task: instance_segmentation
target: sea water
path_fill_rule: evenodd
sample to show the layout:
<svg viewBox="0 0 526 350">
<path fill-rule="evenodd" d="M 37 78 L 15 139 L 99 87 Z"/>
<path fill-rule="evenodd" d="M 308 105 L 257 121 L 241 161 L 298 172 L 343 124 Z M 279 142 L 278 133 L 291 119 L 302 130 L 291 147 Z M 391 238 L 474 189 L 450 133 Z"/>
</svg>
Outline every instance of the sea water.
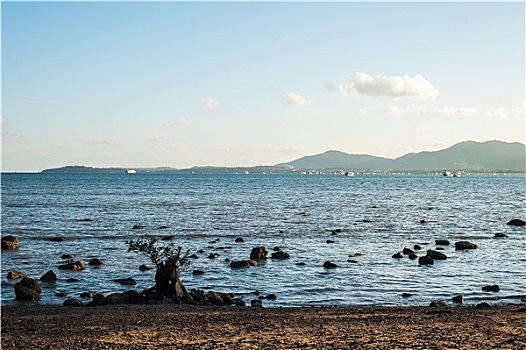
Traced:
<svg viewBox="0 0 526 350">
<path fill-rule="evenodd" d="M 227 174 L 223 175 L 138 173 L 134 174 L 1 174 L 1 234 L 18 236 L 21 246 L 15 251 L 1 251 L 1 305 L 16 304 L 13 287 L 17 280 L 6 280 L 8 271 L 18 270 L 37 280 L 51 269 L 59 276 L 56 282 L 42 282 L 41 304 L 61 304 L 68 297 L 80 298 L 81 292 L 92 291 L 107 294 L 129 290 L 141 291 L 154 285 L 154 269 L 142 272 L 137 268 L 142 264 L 153 266 L 145 256 L 128 251 L 125 241 L 143 236 L 155 236 L 164 244 L 173 243 L 198 256 L 180 278 L 186 287 L 232 293 L 248 301 L 257 297 L 252 292 L 259 291 L 260 295 L 277 294 L 277 301 L 264 301 L 265 306 L 392 305 L 425 305 L 434 300 L 450 300 L 454 295 L 463 294 L 467 303 L 477 303 L 480 297 L 526 294 L 526 228 L 506 225 L 510 219 L 525 219 L 526 197 L 526 178 L 521 175 L 496 176 L 480 175 L 449 177 L 434 175 L 358 175 L 351 177 L 332 175 Z M 391 258 L 393 254 L 418 244 L 423 250 L 415 252 L 421 257 L 429 249 L 436 249 L 435 239 L 448 239 L 452 245 L 442 247 L 448 259 L 429 266 L 419 266 L 417 260 Z M 291 255 L 286 261 L 269 259 L 257 266 L 243 269 L 231 269 L 227 260 L 248 260 L 252 247 L 265 246 L 270 254 L 276 246 Z M 86 262 L 87 269 L 75 272 L 57 269 L 64 262 L 63 253 Z M 477 250 L 455 252 L 454 241 L 467 240 L 479 245 Z M 122 286 L 112 280 L 131 277 L 138 282 L 136 286 Z M 481 286 L 499 284 L 501 291 L 495 294 L 481 291 Z M 100 267 L 87 266 L 88 261 L 96 257 L 104 262 Z M 324 269 L 325 260 L 337 264 L 336 269 Z M 508 238 L 494 238 L 495 233 L 505 233 Z M 192 275 L 193 269 L 205 271 L 203 275 Z M 59 291 L 67 291 L 67 297 L 55 296 Z M 215 259 L 207 258 L 212 252 L 220 255 Z M 53 237 L 64 237 L 64 242 L 53 241 Z M 237 237 L 245 238 L 245 242 L 235 243 Z M 69 278 L 79 279 L 76 283 L 66 282 Z M 142 225 L 144 229 L 132 229 L 134 225 Z M 402 297 L 402 293 L 411 293 L 412 297 Z M 172 241 L 161 239 L 173 235 Z"/>
</svg>

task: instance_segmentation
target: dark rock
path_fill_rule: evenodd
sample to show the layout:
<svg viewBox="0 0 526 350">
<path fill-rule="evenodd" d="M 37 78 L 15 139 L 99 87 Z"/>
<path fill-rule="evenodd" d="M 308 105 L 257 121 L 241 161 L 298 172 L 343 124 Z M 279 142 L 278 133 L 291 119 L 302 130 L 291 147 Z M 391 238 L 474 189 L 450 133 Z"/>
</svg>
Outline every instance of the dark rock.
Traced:
<svg viewBox="0 0 526 350">
<path fill-rule="evenodd" d="M 463 295 L 458 295 L 454 297 L 453 296 L 452 301 L 455 303 L 459 304 L 463 304 L 464 300 L 464 299 Z"/>
<path fill-rule="evenodd" d="M 198 253 L 203 253 L 206 251 L 203 249 L 201 249 L 196 252 Z"/>
<path fill-rule="evenodd" d="M 507 224 L 507 225 L 516 226 L 525 226 L 526 224 L 526 222 L 520 219 L 512 219 L 514 220 L 510 220 Z"/>
<path fill-rule="evenodd" d="M 295 265 L 299 266 L 304 266 L 307 264 L 304 262 L 300 262 Z"/>
<path fill-rule="evenodd" d="M 497 238 L 504 238 L 509 237 L 504 233 L 495 233 L 494 237 Z"/>
<path fill-rule="evenodd" d="M 437 239 L 439 240 L 435 240 L 435 244 L 438 245 L 450 245 L 450 241 L 449 240 L 441 239 Z"/>
<path fill-rule="evenodd" d="M 85 305 L 79 299 L 73 298 L 68 298 L 63 302 L 63 306 L 68 307 L 81 307 Z"/>
<path fill-rule="evenodd" d="M 419 257 L 418 261 L 419 265 L 430 265 L 434 264 L 434 259 L 429 256 L 426 255 L 426 256 Z"/>
<path fill-rule="evenodd" d="M 491 292 L 498 292 L 500 291 L 500 287 L 499 286 L 495 284 L 496 285 L 487 285 L 482 287 L 483 292 L 484 291 Z"/>
<path fill-rule="evenodd" d="M 438 252 L 438 250 L 443 250 L 441 251 L 446 250 L 442 247 L 437 247 L 435 248 Z"/>
<path fill-rule="evenodd" d="M 418 257 L 414 252 L 413 254 L 409 254 L 408 257 L 409 259 L 414 260 L 418 258 Z"/>
<path fill-rule="evenodd" d="M 161 226 L 157 228 L 159 230 L 168 229 L 171 227 L 164 225 L 162 226 Z"/>
<path fill-rule="evenodd" d="M 256 291 L 252 292 L 252 294 L 257 296 L 261 294 L 260 293 L 257 289 Z"/>
<path fill-rule="evenodd" d="M 221 305 L 223 304 L 223 300 L 219 294 L 214 292 L 211 292 L 207 293 L 206 297 L 209 302 L 214 305 Z"/>
<path fill-rule="evenodd" d="M 333 240 L 326 240 L 326 243 L 331 244 L 336 242 Z"/>
<path fill-rule="evenodd" d="M 135 280 L 132 278 L 122 278 L 120 279 L 113 279 L 112 281 L 116 282 L 122 285 L 135 285 L 137 284 Z"/>
<path fill-rule="evenodd" d="M 67 238 L 63 236 L 55 236 L 57 237 L 52 237 L 50 240 L 54 242 L 62 242 L 67 240 Z"/>
<path fill-rule="evenodd" d="M 73 259 L 73 255 L 69 254 L 63 254 L 61 257 L 61 259 L 65 259 L 70 260 L 68 259 Z"/>
<path fill-rule="evenodd" d="M 448 305 L 443 301 L 431 301 L 430 305 L 428 306 L 433 307 L 445 307 Z"/>
<path fill-rule="evenodd" d="M 79 279 L 73 278 L 70 278 L 66 279 L 66 282 L 69 283 L 74 283 L 79 282 Z"/>
<path fill-rule="evenodd" d="M 274 259 L 281 260 L 288 259 L 290 258 L 290 254 L 286 252 L 282 251 L 278 251 L 271 254 L 271 258 Z"/>
<path fill-rule="evenodd" d="M 149 266 L 142 264 L 144 265 L 140 265 L 139 268 L 139 270 L 144 272 L 145 271 L 151 270 L 153 268 Z"/>
<path fill-rule="evenodd" d="M 266 259 L 267 253 L 267 251 L 265 247 L 257 247 L 253 248 L 250 254 L 250 260 L 254 260 L 257 261 Z"/>
<path fill-rule="evenodd" d="M 140 225 L 134 225 L 132 228 L 132 230 L 144 229 L 144 226 Z"/>
<path fill-rule="evenodd" d="M 195 254 L 193 254 L 189 256 L 189 258 L 196 259 L 199 257 Z"/>
<path fill-rule="evenodd" d="M 233 261 L 230 263 L 230 267 L 233 268 L 247 268 L 251 266 L 251 265 L 250 261 L 246 260 L 242 261 Z"/>
<path fill-rule="evenodd" d="M 63 265 L 59 265 L 58 268 L 64 270 L 78 271 L 86 269 L 85 268 L 85 264 L 81 261 L 75 261 L 77 262 L 68 263 Z"/>
<path fill-rule="evenodd" d="M 258 264 L 258 262 L 254 260 L 248 260 L 248 261 L 251 267 L 252 266 L 257 266 Z"/>
<path fill-rule="evenodd" d="M 163 236 L 162 239 L 163 241 L 174 240 L 176 238 L 175 235 L 169 235 L 167 236 Z"/>
<path fill-rule="evenodd" d="M 273 251 L 281 251 L 281 247 L 277 246 L 276 245 L 273 249 Z"/>
<path fill-rule="evenodd" d="M 411 249 L 409 248 L 404 248 L 402 252 L 404 255 L 408 255 L 416 253 Z"/>
<path fill-rule="evenodd" d="M 262 300 L 251 300 L 251 307 L 261 307 L 259 308 L 263 307 L 263 305 Z"/>
<path fill-rule="evenodd" d="M 77 222 L 92 222 L 93 220 L 89 218 L 85 218 L 81 219 L 78 219 Z"/>
<path fill-rule="evenodd" d="M 241 237 L 239 237 L 235 239 L 236 244 L 237 243 L 241 243 L 245 242 L 245 239 Z"/>
<path fill-rule="evenodd" d="M 36 280 L 28 277 L 23 277 L 19 282 L 15 284 L 14 289 L 15 294 L 17 300 L 29 300 L 33 301 L 40 300 L 41 289 L 40 286 Z"/>
<path fill-rule="evenodd" d="M 55 273 L 51 270 L 50 270 L 44 274 L 40 279 L 40 280 L 45 281 L 57 281 L 57 277 Z"/>
<path fill-rule="evenodd" d="M 276 300 L 277 298 L 278 297 L 274 294 L 270 294 L 266 296 L 265 295 L 265 299 L 270 300 Z"/>
<path fill-rule="evenodd" d="M 203 275 L 204 273 L 204 271 L 200 270 L 193 270 L 192 274 L 195 275 Z"/>
<path fill-rule="evenodd" d="M 413 248 L 415 250 L 421 250 L 422 249 L 420 245 L 416 244 L 415 244 Z"/>
<path fill-rule="evenodd" d="M 403 255 L 399 252 L 395 253 L 397 254 L 392 255 L 392 258 L 399 259 L 403 258 Z"/>
<path fill-rule="evenodd" d="M 428 222 L 427 221 L 423 219 L 419 221 L 420 224 L 424 224 Z"/>
<path fill-rule="evenodd" d="M 238 298 L 234 300 L 235 306 L 240 307 L 245 307 L 246 305 L 245 301 L 243 299 L 239 298 Z"/>
<path fill-rule="evenodd" d="M 9 235 L 1 238 L 1 249 L 4 250 L 14 250 L 18 249 L 19 245 L 19 240 L 18 238 L 14 236 Z"/>
<path fill-rule="evenodd" d="M 226 258 L 223 260 L 228 263 L 232 260 L 231 259 L 227 257 L 228 258 Z"/>
<path fill-rule="evenodd" d="M 480 303 L 476 305 L 475 306 L 476 309 L 488 309 L 493 307 L 489 304 L 485 302 L 481 302 L 483 303 Z"/>
<path fill-rule="evenodd" d="M 114 293 L 109 295 L 108 295 L 98 302 L 98 305 L 105 305 L 120 304 L 127 303 L 130 301 L 130 297 L 126 294 L 122 293 Z"/>
<path fill-rule="evenodd" d="M 215 259 L 219 257 L 221 255 L 217 253 L 210 253 L 208 257 L 210 259 Z"/>
<path fill-rule="evenodd" d="M 468 241 L 460 241 L 455 243 L 455 250 L 464 250 L 475 249 L 479 247 L 475 244 Z"/>
<path fill-rule="evenodd" d="M 89 299 L 93 299 L 96 294 L 96 292 L 90 291 L 86 292 L 84 292 L 80 294 L 80 297 L 83 298 Z"/>
<path fill-rule="evenodd" d="M 413 294 L 411 293 L 402 293 L 402 297 L 407 298 L 413 296 Z"/>
<path fill-rule="evenodd" d="M 7 273 L 7 278 L 8 280 L 13 279 L 19 279 L 27 276 L 22 272 L 14 270 Z"/>
<path fill-rule="evenodd" d="M 98 266 L 103 264 L 103 263 L 100 259 L 96 258 L 94 258 L 89 261 L 88 265 L 93 266 Z"/>
<path fill-rule="evenodd" d="M 327 262 L 324 262 L 323 267 L 327 269 L 333 269 L 337 267 L 337 265 L 336 264 L 329 261 L 325 261 Z"/>
<path fill-rule="evenodd" d="M 448 257 L 444 254 L 440 252 L 433 250 L 429 249 L 431 250 L 428 250 L 426 255 L 430 257 L 434 260 L 446 260 L 447 258 Z"/>
<path fill-rule="evenodd" d="M 68 292 L 66 291 L 58 291 L 60 292 L 56 292 L 55 295 L 55 296 L 60 297 L 64 297 L 68 295 Z"/>
<path fill-rule="evenodd" d="M 349 263 L 353 263 L 357 264 L 359 262 L 357 260 L 349 259 L 348 260 Z"/>
</svg>

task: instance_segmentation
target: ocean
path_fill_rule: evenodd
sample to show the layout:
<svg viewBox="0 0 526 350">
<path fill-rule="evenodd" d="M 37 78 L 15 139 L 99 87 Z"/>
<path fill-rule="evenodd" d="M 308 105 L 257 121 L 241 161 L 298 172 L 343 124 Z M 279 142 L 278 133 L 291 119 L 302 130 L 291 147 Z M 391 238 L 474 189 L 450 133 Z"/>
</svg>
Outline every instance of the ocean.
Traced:
<svg viewBox="0 0 526 350">
<path fill-rule="evenodd" d="M 80 298 L 80 293 L 90 291 L 107 294 L 129 290 L 141 291 L 154 285 L 154 270 L 142 272 L 137 268 L 143 264 L 153 266 L 145 256 L 128 251 L 125 241 L 143 236 L 156 236 L 164 243 L 172 242 L 198 256 L 180 276 L 185 287 L 232 293 L 249 303 L 257 290 L 261 295 L 276 294 L 277 300 L 264 300 L 264 306 L 425 305 L 434 300 L 450 302 L 453 296 L 464 294 L 465 304 L 475 304 L 486 297 L 526 295 L 526 228 L 506 225 L 510 219 L 526 219 L 526 177 L 522 175 L 466 175 L 458 178 L 433 175 L 358 175 L 350 177 L 340 175 L 260 174 L 44 174 L 1 174 L 1 234 L 18 236 L 21 245 L 17 251 L 1 251 L 1 305 L 16 305 L 13 287 L 17 280 L 7 280 L 8 271 L 18 270 L 37 280 L 49 270 L 56 272 L 58 282 L 41 282 L 41 304 L 60 304 L 69 297 Z M 290 254 L 290 260 L 269 260 L 257 266 L 244 269 L 231 269 L 227 260 L 248 260 L 252 247 L 265 246 L 271 255 L 275 246 Z M 425 267 L 408 258 L 394 259 L 392 255 L 417 244 L 423 248 L 416 254 L 422 256 L 429 249 L 443 248 L 448 258 Z M 87 268 L 79 272 L 59 270 L 63 253 L 86 262 Z M 468 240 L 478 245 L 478 250 L 455 251 L 454 241 Z M 137 281 L 136 286 L 122 286 L 112 280 L 131 277 Z M 483 292 L 481 287 L 498 283 L 501 289 L 498 293 Z M 100 267 L 87 266 L 88 261 L 96 257 L 104 262 Z M 451 245 L 437 247 L 434 242 L 438 239 L 450 240 Z M 497 299 L 489 303 L 517 302 L 517 299 Z M 325 260 L 338 265 L 333 269 L 323 268 Z M 507 238 L 494 238 L 495 233 L 505 233 Z M 55 296 L 60 291 L 67 291 L 67 297 Z M 201 270 L 205 274 L 193 275 L 192 270 Z M 214 259 L 208 258 L 212 252 L 220 255 Z M 235 243 L 237 237 L 243 237 L 245 242 Z M 173 235 L 171 242 L 160 239 Z M 53 241 L 57 237 L 64 237 L 63 241 Z M 79 282 L 66 282 L 73 277 Z M 140 224 L 143 229 L 131 229 Z"/>
</svg>

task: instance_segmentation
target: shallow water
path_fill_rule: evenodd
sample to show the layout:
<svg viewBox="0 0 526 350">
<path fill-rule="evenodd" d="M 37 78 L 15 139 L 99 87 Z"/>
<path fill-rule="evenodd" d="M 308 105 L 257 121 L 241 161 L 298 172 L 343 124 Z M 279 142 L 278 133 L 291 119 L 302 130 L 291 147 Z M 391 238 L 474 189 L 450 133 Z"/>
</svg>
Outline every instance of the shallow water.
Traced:
<svg viewBox="0 0 526 350">
<path fill-rule="evenodd" d="M 20 248 L 14 252 L 2 251 L 2 305 L 14 303 L 13 281 L 5 279 L 8 271 L 19 270 L 36 279 L 51 269 L 58 275 L 57 283 L 41 283 L 43 288 L 41 303 L 61 304 L 66 297 L 55 297 L 55 291 L 68 291 L 70 297 L 79 297 L 80 292 L 95 291 L 107 294 L 132 289 L 139 291 L 153 286 L 154 271 L 140 272 L 137 266 L 151 263 L 143 256 L 128 252 L 124 241 L 146 235 L 177 237 L 173 242 L 193 252 L 204 249 L 181 276 L 186 288 L 200 288 L 234 293 L 248 301 L 255 297 L 250 293 L 258 290 L 263 295 L 274 293 L 279 299 L 263 303 L 268 306 L 333 305 L 379 304 L 384 305 L 421 305 L 433 300 L 450 300 L 453 295 L 463 294 L 467 302 L 481 296 L 526 294 L 526 228 L 505 225 L 510 219 L 525 219 L 526 178 L 522 176 L 469 175 L 457 178 L 428 175 L 359 175 L 352 177 L 333 175 L 278 175 L 70 174 L 2 174 L 2 236 L 14 235 L 20 238 Z M 434 239 L 467 240 L 477 243 L 480 249 L 456 253 L 453 245 L 444 247 L 448 260 L 435 262 L 434 266 L 419 266 L 416 260 L 391 258 L 393 254 L 415 244 L 422 244 L 421 256 L 428 249 L 435 249 Z M 276 245 L 291 255 L 290 260 L 278 261 L 270 259 L 254 268 L 234 270 L 223 259 L 246 260 L 255 246 L 265 246 L 270 254 Z M 105 265 L 76 272 L 58 270 L 62 254 L 70 254 L 86 263 L 93 257 L 101 258 Z M 133 277 L 138 285 L 130 287 L 121 286 L 111 279 Z M 498 283 L 502 290 L 496 294 L 481 292 L 481 286 Z M 326 270 L 322 266 L 327 259 L 337 264 L 337 269 Z M 507 233 L 508 238 L 498 239 L 492 237 L 499 232 Z M 68 237 L 64 242 L 52 242 L 51 237 Z M 192 269 L 204 270 L 204 275 L 192 276 Z M 207 259 L 211 251 L 221 255 L 216 259 Z M 236 237 L 245 237 L 245 243 L 234 243 Z M 78 283 L 66 283 L 69 277 L 80 279 Z M 143 230 L 132 230 L 133 225 L 144 225 Z M 330 232 L 336 229 L 344 231 L 332 237 Z M 401 293 L 413 293 L 411 298 L 402 298 Z"/>
</svg>

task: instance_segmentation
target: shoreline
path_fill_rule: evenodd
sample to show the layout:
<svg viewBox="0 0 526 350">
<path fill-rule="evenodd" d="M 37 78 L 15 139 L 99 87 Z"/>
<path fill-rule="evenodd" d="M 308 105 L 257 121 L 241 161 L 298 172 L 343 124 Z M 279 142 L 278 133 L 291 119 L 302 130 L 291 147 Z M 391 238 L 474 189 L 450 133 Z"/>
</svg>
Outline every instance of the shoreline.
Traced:
<svg viewBox="0 0 526 350">
<path fill-rule="evenodd" d="M 488 308 L 478 308 L 471 306 L 448 307 L 410 306 L 360 306 L 267 308 L 199 306 L 168 304 L 153 305 L 135 304 L 122 304 L 94 307 L 68 307 L 52 305 L 1 306 L 2 334 L 2 349 L 230 349 L 267 349 L 300 348 L 307 349 L 437 348 L 490 349 L 495 348 L 518 349 L 526 347 L 526 304 L 499 305 Z"/>
</svg>

